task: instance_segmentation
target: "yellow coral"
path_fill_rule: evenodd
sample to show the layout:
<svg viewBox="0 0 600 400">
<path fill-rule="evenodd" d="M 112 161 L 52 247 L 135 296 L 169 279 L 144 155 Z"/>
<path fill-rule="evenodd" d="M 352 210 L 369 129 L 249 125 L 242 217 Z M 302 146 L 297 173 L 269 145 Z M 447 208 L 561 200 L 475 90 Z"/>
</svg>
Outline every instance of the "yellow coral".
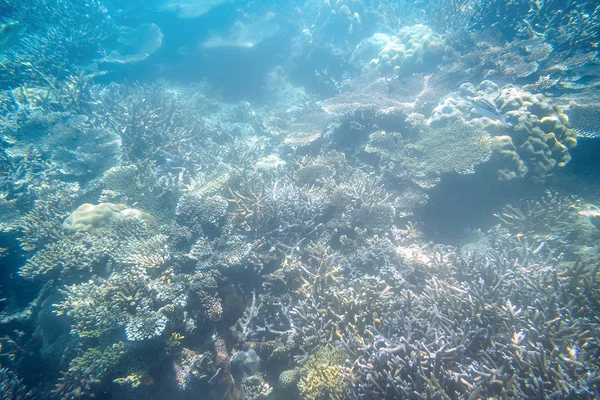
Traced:
<svg viewBox="0 0 600 400">
<path fill-rule="evenodd" d="M 301 375 L 298 386 L 303 399 L 308 400 L 324 400 L 326 399 L 339 400 L 346 398 L 347 381 L 343 380 L 346 369 L 343 365 L 345 357 L 343 350 L 339 348 L 326 346 L 321 348 L 314 354 L 310 356 L 300 371 Z"/>
</svg>

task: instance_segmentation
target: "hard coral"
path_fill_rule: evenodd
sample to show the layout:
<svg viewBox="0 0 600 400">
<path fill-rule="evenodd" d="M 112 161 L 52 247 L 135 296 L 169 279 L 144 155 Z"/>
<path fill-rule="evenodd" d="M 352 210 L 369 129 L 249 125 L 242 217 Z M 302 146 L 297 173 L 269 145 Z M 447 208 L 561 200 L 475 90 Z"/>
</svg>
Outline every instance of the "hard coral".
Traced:
<svg viewBox="0 0 600 400">
<path fill-rule="evenodd" d="M 63 230 L 67 233 L 74 233 L 80 231 L 89 232 L 98 234 L 105 230 L 110 223 L 114 215 L 124 209 L 124 206 L 110 203 L 102 203 L 95 205 L 85 203 L 76 209 L 63 223 Z"/>
<path fill-rule="evenodd" d="M 463 84 L 458 91 L 447 96 L 433 111 L 427 122 L 430 126 L 442 127 L 461 120 L 470 126 L 485 130 L 492 136 L 492 156 L 490 163 L 496 169 L 498 179 L 505 180 L 523 177 L 527 175 L 539 178 L 546 176 L 552 169 L 566 165 L 571 159 L 569 151 L 577 145 L 577 133 L 570 128 L 569 120 L 562 110 L 541 94 L 533 94 L 511 85 L 500 88 L 492 81 L 482 81 L 479 85 Z M 490 105 L 490 110 L 483 109 L 476 100 L 484 98 Z"/>
<path fill-rule="evenodd" d="M 419 24 L 402 28 L 397 35 L 392 36 L 385 34 L 377 33 L 370 38 L 363 41 L 358 45 L 352 56 L 353 61 L 360 66 L 367 63 L 383 72 L 392 72 L 397 75 L 406 75 L 411 73 L 427 71 L 441 62 L 446 46 L 446 40 L 444 36 L 437 33 L 425 25 Z"/>
<path fill-rule="evenodd" d="M 345 354 L 341 349 L 332 347 L 325 346 L 320 349 L 308 359 L 301 369 L 301 376 L 298 384 L 302 398 L 306 400 L 323 400 L 327 399 L 338 400 L 346 399 L 346 388 L 348 384 L 344 379 L 345 368 L 343 365 L 345 358 Z"/>
</svg>

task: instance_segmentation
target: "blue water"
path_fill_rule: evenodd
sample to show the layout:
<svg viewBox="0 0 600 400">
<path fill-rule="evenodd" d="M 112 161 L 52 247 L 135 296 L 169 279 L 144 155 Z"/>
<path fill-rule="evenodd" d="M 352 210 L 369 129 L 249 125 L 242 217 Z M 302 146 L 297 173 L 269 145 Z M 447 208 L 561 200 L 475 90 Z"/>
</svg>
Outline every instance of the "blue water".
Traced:
<svg viewBox="0 0 600 400">
<path fill-rule="evenodd" d="M 600 179 L 600 99 L 600 7 L 596 2 L 467 0 L 463 1 L 308 0 L 291 2 L 214 0 L 0 0 L 0 376 L 2 399 L 456 399 L 479 398 L 591 399 L 600 397 Z"/>
</svg>

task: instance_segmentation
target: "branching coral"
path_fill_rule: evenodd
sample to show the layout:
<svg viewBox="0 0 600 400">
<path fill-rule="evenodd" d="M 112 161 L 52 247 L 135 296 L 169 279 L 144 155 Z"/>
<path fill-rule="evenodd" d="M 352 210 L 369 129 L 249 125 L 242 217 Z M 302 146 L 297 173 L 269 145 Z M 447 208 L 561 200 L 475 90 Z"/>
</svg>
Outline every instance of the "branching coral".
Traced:
<svg viewBox="0 0 600 400">
<path fill-rule="evenodd" d="M 74 203 L 80 194 L 79 184 L 57 183 L 53 185 L 46 184 L 34 190 L 37 198 L 34 203 L 32 209 L 11 225 L 8 229 L 17 231 L 19 240 L 22 248 L 26 251 L 32 251 L 40 248 L 49 242 L 57 239 L 61 237 L 62 229 L 62 222 L 68 215 Z"/>
<path fill-rule="evenodd" d="M 598 326 L 580 313 L 573 297 L 558 298 L 552 293 L 575 276 L 582 276 L 571 281 L 588 289 L 595 272 L 578 264 L 562 272 L 551 250 L 493 234 L 497 250 L 479 261 L 461 262 L 452 254 L 440 248 L 430 261 L 431 272 L 421 292 L 408 291 L 403 294 L 406 304 L 400 311 L 382 317 L 382 325 L 367 326 L 367 337 L 355 334 L 341 342 L 353 361 L 348 378 L 352 384 L 352 395 L 373 397 L 425 395 L 454 396 L 466 391 L 485 395 L 532 396 L 540 392 L 565 394 L 570 391 L 592 393 L 587 385 L 585 368 L 578 368 L 572 363 L 577 357 L 577 363 L 590 363 L 589 350 L 595 340 L 587 329 L 597 330 Z M 543 388 L 532 384 L 528 376 L 543 381 Z M 566 286 L 560 293 L 572 293 Z M 589 302 L 582 306 L 589 312 Z"/>
<path fill-rule="evenodd" d="M 8 48 L 3 56 L 7 68 L 3 68 L 0 74 L 0 83 L 4 86 L 9 86 L 26 81 L 34 83 L 46 83 L 52 77 L 62 77 L 75 71 L 74 66 L 86 63 L 101 52 L 103 46 L 114 32 L 115 23 L 111 18 L 105 6 L 97 2 L 82 0 L 66 3 L 58 1 L 45 2 L 37 0 L 25 0 L 16 7 L 10 7 L 7 17 L 19 22 L 23 29 L 16 44 Z"/>
<path fill-rule="evenodd" d="M 135 209 L 129 209 L 109 203 L 102 203 L 98 205 L 84 204 L 72 213 L 63 223 L 64 234 L 58 234 L 55 241 L 47 245 L 32 256 L 20 270 L 20 275 L 29 279 L 52 276 L 61 276 L 63 280 L 68 281 L 85 279 L 95 273 L 101 272 L 110 261 L 122 265 L 140 265 L 146 268 L 160 268 L 167 260 L 166 238 L 161 235 L 155 235 L 156 222 L 153 216 Z"/>
<path fill-rule="evenodd" d="M 322 201 L 314 196 L 310 189 L 305 187 L 298 187 L 292 184 L 276 180 L 269 182 L 258 179 L 245 181 L 239 191 L 233 192 L 236 209 L 233 216 L 241 225 L 242 229 L 254 239 L 265 238 L 275 243 L 280 240 L 289 240 L 293 238 L 300 240 L 305 238 L 318 228 L 321 216 L 324 210 L 324 205 Z"/>
<path fill-rule="evenodd" d="M 318 350 L 315 354 L 311 355 L 302 367 L 300 371 L 300 379 L 298 384 L 302 398 L 308 400 L 332 399 L 337 400 L 345 399 L 345 389 L 348 384 L 344 379 L 344 352 L 339 348 L 324 346 Z"/>
<path fill-rule="evenodd" d="M 139 167 L 135 165 L 123 165 L 125 166 L 114 167 L 106 171 L 102 177 L 105 188 L 101 197 L 101 202 L 113 202 L 117 203 L 126 202 L 136 203 L 136 207 L 148 212 L 154 216 L 160 221 L 166 221 L 173 218 L 173 212 L 176 202 L 176 183 L 168 181 L 159 181 L 151 167 Z"/>
<path fill-rule="evenodd" d="M 105 264 L 114 248 L 118 246 L 118 242 L 112 237 L 98 236 L 86 233 L 81 233 L 61 239 L 46 246 L 33 255 L 19 271 L 20 275 L 28 279 L 32 279 L 41 277 L 48 278 L 61 274 L 66 279 L 72 279 L 79 276 L 88 276 L 96 270 L 104 268 Z"/>
<path fill-rule="evenodd" d="M 179 198 L 175 213 L 180 224 L 189 227 L 195 233 L 199 233 L 203 231 L 202 226 L 216 226 L 223 219 L 226 214 L 229 202 L 220 196 L 202 196 L 193 192 L 185 193 Z"/>
<path fill-rule="evenodd" d="M 515 235 L 524 235 L 541 240 L 547 241 L 555 246 L 568 243 L 570 236 L 575 236 L 585 227 L 581 222 L 581 216 L 577 213 L 584 208 L 581 200 L 573 196 L 562 197 L 549 191 L 538 201 L 532 200 L 523 200 L 518 204 L 505 206 L 501 212 L 494 215 L 500 220 L 502 225 Z"/>
</svg>

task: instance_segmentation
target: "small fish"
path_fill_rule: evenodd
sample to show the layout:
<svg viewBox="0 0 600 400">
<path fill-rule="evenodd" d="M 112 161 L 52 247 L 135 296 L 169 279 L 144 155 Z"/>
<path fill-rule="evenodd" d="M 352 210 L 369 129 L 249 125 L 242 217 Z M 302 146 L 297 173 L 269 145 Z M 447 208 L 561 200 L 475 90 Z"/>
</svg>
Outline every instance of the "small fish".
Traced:
<svg viewBox="0 0 600 400">
<path fill-rule="evenodd" d="M 475 112 L 486 118 L 502 122 L 504 126 L 508 128 L 512 128 L 512 124 L 508 123 L 505 116 L 496 106 L 494 102 L 484 97 L 475 97 L 470 100 L 470 103 L 473 108 Z"/>
</svg>

